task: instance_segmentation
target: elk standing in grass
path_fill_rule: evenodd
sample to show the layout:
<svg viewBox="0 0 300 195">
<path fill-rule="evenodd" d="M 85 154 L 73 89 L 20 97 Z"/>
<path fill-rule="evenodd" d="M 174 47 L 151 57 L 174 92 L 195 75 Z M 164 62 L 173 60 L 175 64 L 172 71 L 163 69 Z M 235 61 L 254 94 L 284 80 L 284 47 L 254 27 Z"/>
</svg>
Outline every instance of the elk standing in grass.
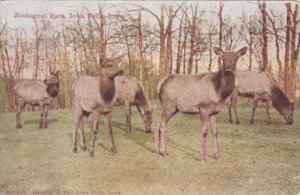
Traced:
<svg viewBox="0 0 300 195">
<path fill-rule="evenodd" d="M 15 95 L 16 101 L 16 128 L 22 128 L 20 119 L 22 110 L 27 103 L 33 106 L 40 106 L 41 116 L 39 124 L 39 128 L 47 128 L 47 118 L 49 107 L 53 100 L 58 94 L 59 90 L 59 80 L 58 76 L 59 70 L 55 73 L 50 70 L 50 77 L 45 79 L 44 81 L 33 81 L 35 80 L 27 81 L 22 81 L 18 82 L 14 88 Z"/>
<path fill-rule="evenodd" d="M 218 72 L 196 75 L 171 75 L 162 79 L 158 86 L 159 99 L 162 109 L 161 117 L 158 123 L 158 127 L 155 133 L 155 143 L 154 143 L 156 152 L 162 155 L 167 155 L 165 139 L 165 133 L 166 125 L 171 117 L 179 111 L 180 112 L 190 114 L 200 114 L 201 128 L 201 135 L 200 158 L 201 161 L 205 162 L 205 142 L 209 123 L 210 123 L 213 135 L 213 148 L 215 157 L 218 158 L 219 154 L 217 139 L 217 115 L 221 108 L 221 106 L 234 89 L 235 81 L 234 71 L 235 71 L 238 58 L 245 54 L 247 48 L 245 47 L 236 52 L 224 52 L 220 49 L 215 47 L 214 52 L 221 57 L 223 62 L 222 66 Z"/>
<path fill-rule="evenodd" d="M 271 119 L 269 111 L 269 106 L 268 102 L 271 101 L 276 110 L 283 116 L 287 124 L 293 124 L 293 116 L 294 104 L 289 101 L 287 97 L 281 89 L 279 85 L 272 75 L 266 72 L 239 71 L 236 71 L 235 75 L 236 75 L 235 87 L 234 91 L 231 96 L 229 96 L 227 101 L 229 117 L 229 122 L 233 123 L 231 110 L 233 109 L 237 124 L 241 123 L 240 122 L 237 114 L 236 107 L 237 100 L 239 96 L 245 97 L 252 98 L 252 111 L 249 122 L 252 125 L 254 121 L 254 115 L 257 105 L 260 100 L 264 102 L 267 115 L 267 124 L 271 124 Z"/>
<path fill-rule="evenodd" d="M 74 93 L 74 101 L 75 123 L 75 128 L 73 134 L 73 152 L 77 152 L 77 132 L 80 127 L 81 141 L 81 147 L 84 151 L 87 149 L 85 141 L 84 132 L 84 125 L 86 120 L 88 116 L 92 113 L 93 118 L 92 135 L 92 143 L 90 151 L 90 156 L 94 155 L 95 146 L 95 142 L 98 129 L 98 122 L 100 115 L 104 115 L 104 121 L 110 137 L 111 150 L 113 153 L 117 153 L 114 141 L 111 123 L 111 116 L 113 107 L 113 103 L 115 96 L 115 77 L 121 74 L 123 74 L 123 70 L 117 66 L 120 60 L 120 58 L 112 60 L 113 59 L 105 59 L 101 58 L 100 66 L 100 76 L 96 78 L 95 77 L 85 76 L 79 77 L 75 82 L 73 87 Z"/>
<path fill-rule="evenodd" d="M 147 133 L 151 133 L 152 111 L 143 88 L 141 84 L 135 77 L 129 76 L 119 76 L 115 78 L 116 86 L 116 101 L 115 105 L 118 106 L 123 106 L 125 107 L 126 117 L 126 129 L 127 133 L 131 133 L 132 129 L 131 128 L 131 106 L 136 106 L 143 121 L 144 126 Z"/>
</svg>

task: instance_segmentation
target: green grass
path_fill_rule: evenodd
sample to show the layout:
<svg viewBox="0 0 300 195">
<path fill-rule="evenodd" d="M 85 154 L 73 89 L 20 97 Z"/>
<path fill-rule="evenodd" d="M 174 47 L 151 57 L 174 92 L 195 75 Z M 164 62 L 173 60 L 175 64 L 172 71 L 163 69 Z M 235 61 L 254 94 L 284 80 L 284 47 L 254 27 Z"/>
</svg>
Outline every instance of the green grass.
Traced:
<svg viewBox="0 0 300 195">
<path fill-rule="evenodd" d="M 197 160 L 199 156 L 200 136 L 200 124 L 197 116 L 177 114 L 170 121 L 167 127 L 166 138 L 169 157 L 164 157 L 157 155 L 153 152 L 153 134 L 146 134 L 143 129 L 141 120 L 138 115 L 137 111 L 133 108 L 133 133 L 129 135 L 125 131 L 125 115 L 122 108 L 115 108 L 113 115 L 113 129 L 118 152 L 115 156 L 110 153 L 107 133 L 101 123 L 97 138 L 95 156 L 91 159 L 87 153 L 79 149 L 77 154 L 72 154 L 73 113 L 71 109 L 61 110 L 51 110 L 48 117 L 49 127 L 45 130 L 38 129 L 39 111 L 22 113 L 22 121 L 23 127 L 20 131 L 15 128 L 15 113 L 0 113 L 0 193 L 23 193 L 27 194 L 40 193 L 80 194 L 82 192 L 109 194 L 161 194 L 294 194 L 300 193 L 300 109 L 295 110 L 293 126 L 285 125 L 283 118 L 273 109 L 271 113 L 273 124 L 266 126 L 264 108 L 258 108 L 254 125 L 248 125 L 250 109 L 245 102 L 239 105 L 238 110 L 241 122 L 240 126 L 227 123 L 227 109 L 223 108 L 218 120 L 219 136 L 218 138 L 222 159 L 216 161 L 212 156 L 212 141 L 211 132 L 207 135 L 206 154 L 207 163 L 203 164 Z M 85 128 L 87 143 L 91 141 L 91 117 Z M 155 105 L 152 128 L 155 129 L 160 111 Z"/>
</svg>

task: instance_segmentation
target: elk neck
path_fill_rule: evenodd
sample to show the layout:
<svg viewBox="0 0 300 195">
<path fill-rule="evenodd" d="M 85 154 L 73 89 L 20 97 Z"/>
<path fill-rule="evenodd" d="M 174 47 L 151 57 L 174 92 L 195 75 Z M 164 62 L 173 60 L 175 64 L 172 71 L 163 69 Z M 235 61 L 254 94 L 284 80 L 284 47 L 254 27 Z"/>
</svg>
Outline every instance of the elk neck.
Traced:
<svg viewBox="0 0 300 195">
<path fill-rule="evenodd" d="M 105 102 L 111 102 L 113 99 L 115 95 L 115 83 L 114 79 L 110 79 L 106 76 L 101 76 L 100 79 L 100 94 L 102 98 Z"/>
<path fill-rule="evenodd" d="M 47 88 L 46 90 L 48 95 L 53 98 L 57 97 L 59 92 L 59 83 L 50 83 L 52 84 L 47 84 Z"/>
<path fill-rule="evenodd" d="M 143 90 L 143 89 L 140 88 L 136 94 L 135 97 L 135 99 L 137 106 L 138 107 L 145 111 L 149 110 L 149 105 L 145 94 Z"/>
<path fill-rule="evenodd" d="M 225 71 L 223 68 L 219 68 L 221 69 L 213 76 L 212 81 L 217 92 L 221 97 L 221 101 L 225 101 L 228 96 L 233 92 L 235 85 L 235 77 L 234 72 Z"/>
<path fill-rule="evenodd" d="M 272 101 L 272 105 L 277 109 L 275 110 L 278 110 L 281 114 L 282 112 L 285 108 L 289 108 L 290 104 L 290 102 L 286 96 L 281 89 L 277 86 L 272 86 L 271 88 L 272 98 L 271 96 Z"/>
</svg>

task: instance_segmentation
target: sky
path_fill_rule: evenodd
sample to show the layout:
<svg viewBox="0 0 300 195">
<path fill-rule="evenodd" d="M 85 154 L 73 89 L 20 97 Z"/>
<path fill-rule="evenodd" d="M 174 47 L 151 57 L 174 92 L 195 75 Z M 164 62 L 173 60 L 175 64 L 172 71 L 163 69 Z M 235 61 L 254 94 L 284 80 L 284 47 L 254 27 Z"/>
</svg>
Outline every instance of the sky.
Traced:
<svg viewBox="0 0 300 195">
<path fill-rule="evenodd" d="M 112 3 L 119 6 L 125 6 L 131 5 L 138 4 L 142 5 L 151 10 L 155 13 L 159 14 L 160 10 L 160 6 L 162 3 L 166 5 L 171 4 L 169 3 L 181 5 L 184 1 L 100 1 L 32 1 L 0 1 L 0 17 L 3 19 L 8 21 L 10 27 L 17 27 L 21 26 L 24 27 L 32 25 L 32 19 L 24 18 L 19 18 L 15 17 L 16 13 L 25 14 L 46 14 L 49 19 L 51 14 L 56 15 L 63 14 L 66 16 L 66 20 L 72 20 L 69 16 L 70 12 L 71 13 L 81 12 L 85 6 L 90 12 L 95 13 L 98 11 L 98 4 L 103 5 L 108 3 Z M 258 13 L 257 2 L 255 1 L 223 1 L 224 5 L 224 17 L 229 16 L 233 19 L 241 16 L 244 9 L 250 15 Z M 216 15 L 211 12 L 213 10 L 217 10 L 219 5 L 219 1 L 185 1 L 186 6 L 187 5 L 195 3 L 199 3 L 201 9 L 207 11 L 208 17 L 213 17 Z M 282 1 L 268 1 L 268 8 L 279 11 L 286 8 L 285 7 Z M 108 7 L 106 10 L 106 14 L 114 14 L 116 10 L 112 7 Z M 147 17 L 149 21 L 155 22 L 153 17 Z M 51 18 L 54 20 L 58 20 L 60 19 L 55 19 Z"/>
<path fill-rule="evenodd" d="M 121 7 L 125 6 L 129 8 L 134 7 L 134 5 L 141 5 L 151 10 L 159 16 L 160 10 L 160 5 L 162 4 L 169 5 L 167 4 L 179 5 L 183 3 L 184 1 L 0 1 L 0 17 L 2 21 L 7 21 L 9 28 L 15 28 L 32 29 L 33 25 L 33 19 L 27 17 L 27 15 L 31 15 L 36 14 L 47 17 L 48 20 L 59 23 L 62 20 L 66 21 L 78 20 L 70 17 L 70 14 L 80 13 L 86 8 L 90 13 L 94 14 L 98 12 L 98 5 L 106 5 L 104 14 L 107 16 L 116 14 L 116 8 L 111 5 L 113 4 Z M 224 18 L 230 17 L 232 21 L 238 21 L 238 18 L 242 16 L 243 11 L 250 15 L 260 15 L 257 4 L 257 1 L 221 1 L 224 5 L 224 10 L 223 14 Z M 205 10 L 207 20 L 217 21 L 217 16 L 215 12 L 217 11 L 220 3 L 219 1 L 185 1 L 186 5 L 198 3 L 201 10 Z M 284 1 L 267 1 L 267 8 L 275 11 L 275 13 L 285 13 L 285 8 Z M 157 25 L 157 20 L 146 12 L 142 12 L 142 19 L 144 22 L 148 22 L 153 25 Z M 66 18 L 55 18 L 62 15 Z M 87 18 L 87 12 L 83 15 Z"/>
</svg>

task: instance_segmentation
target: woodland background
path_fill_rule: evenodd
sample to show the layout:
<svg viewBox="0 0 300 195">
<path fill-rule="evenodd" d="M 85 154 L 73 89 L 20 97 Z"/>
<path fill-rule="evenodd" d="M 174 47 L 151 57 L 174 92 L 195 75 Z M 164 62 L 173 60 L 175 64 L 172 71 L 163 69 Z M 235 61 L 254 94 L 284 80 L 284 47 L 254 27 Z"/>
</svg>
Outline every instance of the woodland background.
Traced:
<svg viewBox="0 0 300 195">
<path fill-rule="evenodd" d="M 257 7 L 256 15 L 249 15 L 245 10 L 237 19 L 224 14 L 224 9 L 230 9 L 234 12 L 236 8 L 226 7 L 226 3 L 219 2 L 215 10 L 205 10 L 196 2 L 179 2 L 164 4 L 160 2 L 160 9 L 158 13 L 138 3 L 125 6 L 111 3 L 99 4 L 97 18 L 78 18 L 74 20 L 64 20 L 32 19 L 33 27 L 29 28 L 22 26 L 15 28 L 9 28 L 9 21 L 0 16 L 0 111 L 5 112 L 14 111 L 14 97 L 13 88 L 17 81 L 27 79 L 42 80 L 49 74 L 50 70 L 60 70 L 60 90 L 59 95 L 52 106 L 54 108 L 64 108 L 72 106 L 72 86 L 75 79 L 81 75 L 98 75 L 99 61 L 101 56 L 111 57 L 124 56 L 124 61 L 119 65 L 124 68 L 126 75 L 131 75 L 136 77 L 141 81 L 150 100 L 157 98 L 156 87 L 159 80 L 166 75 L 175 73 L 182 74 L 196 74 L 202 72 L 214 71 L 221 65 L 221 61 L 214 54 L 212 49 L 215 45 L 225 50 L 236 50 L 243 46 L 248 46 L 247 55 L 240 60 L 239 64 L 245 69 L 256 71 L 266 71 L 273 74 L 291 101 L 298 101 L 296 92 L 299 85 L 299 67 L 300 27 L 299 29 L 300 16 L 297 3 L 291 2 L 279 2 L 282 8 L 280 12 L 269 8 L 270 2 L 253 2 Z M 208 12 L 216 16 L 217 20 L 212 20 L 206 16 Z M 87 8 L 82 8 L 82 12 L 73 13 L 79 15 L 89 12 Z M 107 17 L 113 7 L 115 18 Z M 146 12 L 149 17 L 143 17 Z"/>
</svg>

